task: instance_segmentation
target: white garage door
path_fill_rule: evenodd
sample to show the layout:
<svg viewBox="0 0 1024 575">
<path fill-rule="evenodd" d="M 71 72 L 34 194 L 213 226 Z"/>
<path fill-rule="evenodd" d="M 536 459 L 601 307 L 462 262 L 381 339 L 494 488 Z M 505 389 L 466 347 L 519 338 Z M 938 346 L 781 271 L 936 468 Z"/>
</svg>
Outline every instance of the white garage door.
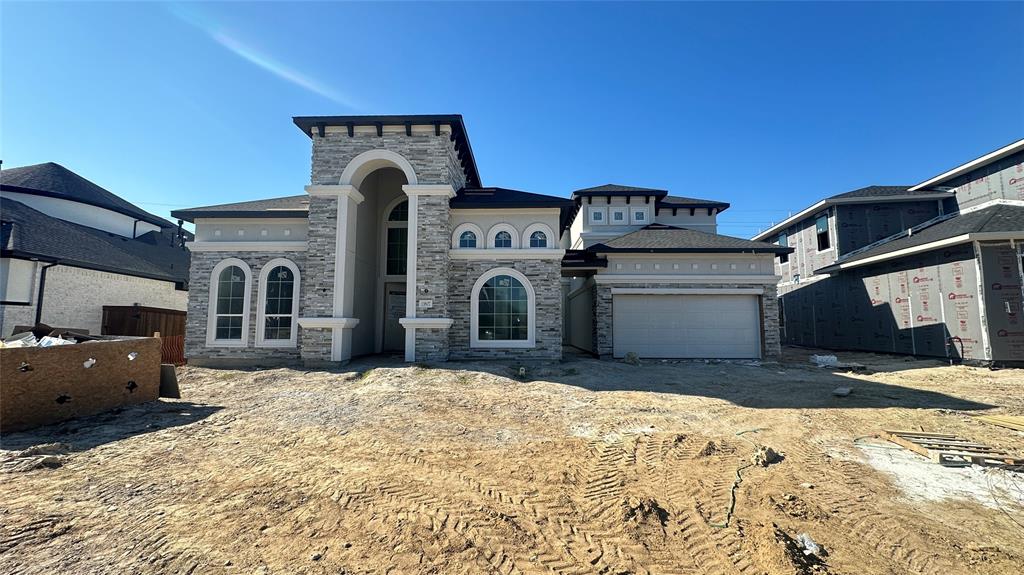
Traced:
<svg viewBox="0 0 1024 575">
<path fill-rule="evenodd" d="M 647 358 L 760 358 L 760 327 L 758 297 L 753 295 L 650 295 L 617 294 L 613 296 L 613 327 L 614 357 L 623 357 L 628 351 Z"/>
</svg>

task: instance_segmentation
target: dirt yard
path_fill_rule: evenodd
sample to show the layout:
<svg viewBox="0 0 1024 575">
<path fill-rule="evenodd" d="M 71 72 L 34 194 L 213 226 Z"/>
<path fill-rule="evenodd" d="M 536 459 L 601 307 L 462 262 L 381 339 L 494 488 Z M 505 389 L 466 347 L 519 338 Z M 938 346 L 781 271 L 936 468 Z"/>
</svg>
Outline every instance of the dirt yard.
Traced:
<svg viewBox="0 0 1024 575">
<path fill-rule="evenodd" d="M 281 369 L 248 372 L 185 368 L 179 374 L 184 399 L 150 404 L 31 432 L 4 436 L 0 483 L 0 573 L 511 573 L 902 574 L 1019 573 L 1024 560 L 1024 473 L 978 467 L 947 469 L 868 436 L 884 428 L 947 431 L 1024 454 L 1024 434 L 973 420 L 977 413 L 1024 414 L 1024 371 L 971 368 L 867 354 L 841 354 L 841 359 L 867 365 L 867 374 L 835 373 L 808 364 L 809 350 L 790 349 L 783 364 L 645 362 L 640 366 L 571 357 L 562 363 L 527 366 L 525 378 L 510 363 L 466 363 L 412 367 L 384 357 L 360 361 L 336 372 Z M 770 446 L 784 458 L 767 466 L 747 466 L 757 446 Z M 817 555 L 805 555 L 796 540 L 806 532 L 822 549 Z M 733 515 L 728 515 L 731 487 L 741 467 Z M 853 387 L 849 397 L 832 396 L 838 386 Z"/>
</svg>

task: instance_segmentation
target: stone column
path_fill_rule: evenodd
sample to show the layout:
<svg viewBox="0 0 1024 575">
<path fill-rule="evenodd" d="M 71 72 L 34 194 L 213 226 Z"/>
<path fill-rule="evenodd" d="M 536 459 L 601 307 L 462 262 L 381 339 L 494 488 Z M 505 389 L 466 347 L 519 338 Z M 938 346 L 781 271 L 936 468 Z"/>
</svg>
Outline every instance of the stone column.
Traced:
<svg viewBox="0 0 1024 575">
<path fill-rule="evenodd" d="M 451 185 L 407 185 L 402 187 L 409 197 L 409 222 L 407 280 L 407 304 L 406 317 L 400 321 L 406 330 L 406 361 L 446 361 L 449 355 L 448 330 L 452 323 L 447 309 L 450 235 L 449 200 L 456 194 Z"/>
<path fill-rule="evenodd" d="M 353 315 L 357 206 L 365 199 L 353 185 L 310 185 L 305 188 L 311 196 L 310 230 L 307 257 L 319 262 L 323 270 L 316 283 L 310 282 L 306 296 L 307 306 L 298 322 L 302 329 L 313 333 L 303 335 L 303 358 L 307 363 L 344 362 L 351 359 L 352 330 L 360 322 Z M 314 217 L 313 204 L 320 206 Z M 334 207 L 334 214 L 327 213 L 329 207 Z"/>
</svg>

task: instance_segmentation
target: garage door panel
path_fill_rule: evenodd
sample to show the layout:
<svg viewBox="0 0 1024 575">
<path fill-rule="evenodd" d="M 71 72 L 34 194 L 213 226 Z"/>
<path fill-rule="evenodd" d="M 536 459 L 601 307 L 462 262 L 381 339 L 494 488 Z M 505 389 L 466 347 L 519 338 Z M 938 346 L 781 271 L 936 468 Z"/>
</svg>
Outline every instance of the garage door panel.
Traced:
<svg viewBox="0 0 1024 575">
<path fill-rule="evenodd" d="M 760 358 L 760 322 L 757 295 L 692 295 L 618 294 L 613 297 L 613 344 L 615 357 L 623 357 L 628 351 L 647 358 Z"/>
</svg>

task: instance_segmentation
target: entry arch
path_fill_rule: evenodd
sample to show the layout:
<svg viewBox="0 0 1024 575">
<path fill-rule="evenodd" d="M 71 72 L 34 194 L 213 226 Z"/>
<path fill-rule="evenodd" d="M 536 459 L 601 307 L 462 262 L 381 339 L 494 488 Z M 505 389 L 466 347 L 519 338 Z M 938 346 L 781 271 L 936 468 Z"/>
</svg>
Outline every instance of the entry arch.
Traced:
<svg viewBox="0 0 1024 575">
<path fill-rule="evenodd" d="M 374 149 L 359 154 L 347 164 L 339 180 L 339 185 L 352 185 L 359 188 L 366 176 L 381 168 L 396 168 L 404 172 L 408 185 L 417 185 L 418 181 L 414 168 L 405 157 L 393 151 L 382 149 Z"/>
</svg>

